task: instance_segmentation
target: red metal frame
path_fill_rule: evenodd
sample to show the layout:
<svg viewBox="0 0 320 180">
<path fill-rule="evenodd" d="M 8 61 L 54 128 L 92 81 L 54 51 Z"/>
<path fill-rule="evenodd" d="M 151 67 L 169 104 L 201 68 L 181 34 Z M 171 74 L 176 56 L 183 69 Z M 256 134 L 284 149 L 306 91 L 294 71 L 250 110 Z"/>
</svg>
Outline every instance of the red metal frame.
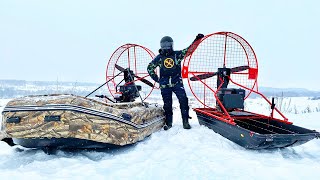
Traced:
<svg viewBox="0 0 320 180">
<path fill-rule="evenodd" d="M 242 47 L 245 53 L 247 58 L 248 64 L 249 66 L 249 58 L 245 47 L 239 40 L 232 36 L 235 36 L 241 39 L 248 47 L 253 54 L 255 61 L 255 63 L 257 67 L 257 71 L 255 81 L 254 81 L 250 91 L 249 92 L 246 96 L 245 99 L 252 93 L 253 89 L 257 89 L 258 91 L 258 85 L 257 81 L 258 73 L 258 63 L 256 55 L 252 47 L 251 46 L 245 39 L 238 35 L 234 33 L 230 32 L 216 32 L 218 33 L 213 33 L 205 36 L 205 37 L 198 41 L 197 40 L 197 44 L 194 46 L 192 46 L 196 48 L 190 48 L 187 53 L 187 54 L 191 56 L 186 56 L 182 70 L 183 79 L 184 78 L 188 78 L 188 84 L 192 93 L 197 100 L 205 107 L 209 107 L 201 101 L 193 90 L 191 84 L 190 85 L 190 80 L 188 77 L 189 74 L 195 74 L 208 73 L 206 72 L 197 72 L 189 71 L 190 60 L 192 59 L 193 54 L 198 46 L 204 41 L 208 38 L 214 35 L 223 35 L 226 37 L 225 39 L 225 43 L 224 48 L 225 46 L 224 59 L 224 63 L 225 65 L 226 57 L 226 46 L 227 37 L 231 38 L 238 42 Z M 204 100 L 205 98 L 205 93 L 204 95 Z M 233 73 L 236 74 L 238 73 Z"/>
<path fill-rule="evenodd" d="M 139 60 L 137 57 L 137 48 L 140 48 L 147 53 L 150 57 L 150 62 L 155 56 L 155 54 L 149 49 L 143 46 L 135 44 L 124 44 L 116 49 L 111 56 L 107 64 L 106 71 L 106 80 L 108 80 L 115 76 L 115 73 L 117 70 L 115 66 L 123 55 L 127 50 L 127 60 L 128 66 L 123 68 L 131 67 L 131 62 L 133 59 L 134 63 L 134 68 L 133 70 L 136 75 L 141 76 L 142 74 L 142 78 L 135 79 L 135 82 L 145 78 L 149 76 L 147 72 L 147 67 L 145 68 L 146 70 L 145 72 L 138 72 L 137 68 L 137 64 L 139 64 Z M 115 79 L 111 81 L 111 86 L 108 82 L 107 85 L 110 94 L 114 97 L 116 85 L 119 83 Z M 150 89 L 150 92 L 145 96 L 144 100 L 148 98 L 151 94 L 154 89 L 158 89 L 158 87 L 156 87 L 156 82 L 154 82 L 154 87 Z M 133 53 L 130 54 L 130 49 L 133 48 Z M 120 75 L 120 77 L 122 76 L 124 75 Z"/>
<path fill-rule="evenodd" d="M 225 115 L 221 113 L 218 113 L 218 111 L 213 109 L 213 110 L 210 111 L 210 108 L 194 108 L 194 111 L 199 112 L 208 116 L 222 121 L 232 125 L 236 125 L 236 124 L 233 120 L 232 118 L 232 121 L 228 120 L 227 119 Z M 230 116 L 229 113 L 228 115 Z"/>
<path fill-rule="evenodd" d="M 256 60 L 257 71 L 256 74 L 256 78 L 255 78 L 256 80 L 253 85 L 251 89 L 254 89 L 255 86 L 258 91 L 258 85 L 257 81 L 258 73 L 258 61 L 255 53 L 253 49 L 249 43 L 243 38 L 240 36 L 236 34 L 231 32 L 227 32 L 226 34 L 229 33 L 237 36 L 241 38 L 241 40 L 243 40 L 249 47 L 252 51 Z M 248 60 L 249 58 L 246 50 L 245 49 L 245 48 L 241 42 L 237 39 L 231 36 L 230 37 L 232 38 L 240 44 L 244 50 L 245 53 L 248 61 L 248 66 L 249 64 L 249 60 Z M 246 95 L 245 99 L 250 96 L 250 95 L 252 91 L 251 91 Z M 249 76 L 248 78 L 250 79 Z M 235 72 L 234 74 L 236 74 Z"/>
<path fill-rule="evenodd" d="M 253 92 L 263 97 L 264 100 L 267 101 L 270 106 L 273 104 L 261 93 L 257 91 L 253 90 Z M 279 114 L 283 119 L 284 117 L 284 121 L 288 121 L 288 117 L 287 119 L 275 106 L 274 111 L 275 109 L 278 114 L 279 112 Z M 229 80 L 233 83 L 245 89 L 249 89 L 247 88 L 246 87 L 239 84 L 235 82 L 229 77 Z M 274 119 L 273 114 L 273 110 L 271 113 L 271 118 Z"/>
<path fill-rule="evenodd" d="M 224 60 L 223 67 L 225 67 L 226 63 L 226 57 L 227 43 L 227 33 L 225 33 L 225 38 L 224 51 Z"/>
<path fill-rule="evenodd" d="M 228 76 L 230 82 L 236 85 L 249 91 L 249 92 L 244 99 L 248 98 L 251 93 L 255 93 L 261 96 L 271 106 L 272 103 L 262 94 L 258 90 L 258 84 L 257 80 L 258 74 L 258 61 L 255 53 L 253 49 L 249 43 L 245 39 L 238 35 L 231 32 L 216 32 L 218 33 L 213 33 L 206 36 L 197 42 L 196 48 L 189 49 L 188 54 L 191 56 L 185 57 L 184 64 L 182 70 L 183 78 L 188 78 L 188 83 L 191 91 L 194 96 L 205 108 L 194 108 L 195 111 L 233 125 L 235 125 L 234 118 L 242 119 L 246 117 L 242 117 L 230 116 L 230 115 L 217 96 L 217 93 L 221 87 L 222 83 L 216 90 L 208 85 L 206 84 L 205 80 L 200 79 L 195 75 L 200 74 L 211 73 L 209 72 L 193 71 L 189 71 L 190 62 L 197 47 L 204 41 L 208 38 L 214 35 L 225 35 L 224 46 L 223 66 L 227 65 L 226 64 L 227 38 L 229 37 L 233 39 L 239 43 L 243 49 L 245 53 L 247 60 L 249 68 L 253 68 L 249 65 L 252 61 L 255 65 L 254 70 L 255 70 L 255 74 L 249 78 L 249 73 L 242 73 L 240 72 L 232 74 L 248 74 L 248 79 L 253 79 L 254 81 L 252 87 L 250 88 L 240 84 L 232 80 L 230 76 Z M 254 115 L 255 117 L 266 118 L 273 120 L 279 121 L 288 124 L 292 124 L 292 122 L 289 122 L 287 118 L 275 107 L 270 114 L 270 116 L 267 116 L 247 111 L 241 110 L 241 111 L 250 113 Z M 196 94 L 192 88 L 191 82 L 189 76 L 198 78 L 198 82 L 201 82 L 204 87 L 203 96 L 203 101 L 199 99 L 199 98 Z M 215 108 L 214 108 L 207 104 L 206 99 L 206 87 L 213 93 L 214 97 L 221 108 L 222 111 L 219 111 Z M 273 113 L 274 109 L 283 119 L 280 119 L 273 117 Z M 247 52 L 248 48 L 250 51 L 250 56 Z"/>
<path fill-rule="evenodd" d="M 223 105 L 221 101 L 219 101 L 217 96 L 216 93 L 217 95 L 217 91 L 215 91 L 205 83 L 197 77 L 195 78 L 198 78 L 201 83 L 203 83 L 203 85 L 207 87 L 207 88 L 213 92 L 214 92 L 214 95 L 215 97 L 218 101 L 217 101 L 225 114 L 226 114 L 228 121 L 232 123 L 233 121 L 233 119 L 232 119 L 227 111 Z M 221 87 L 217 88 L 220 89 L 220 88 Z M 204 105 L 206 106 L 205 103 Z"/>
<path fill-rule="evenodd" d="M 197 112 L 199 112 L 213 118 L 220 120 L 229 124 L 233 125 L 237 124 L 233 121 L 235 120 L 231 121 L 227 120 L 227 116 L 221 112 L 216 109 L 208 108 L 194 108 L 193 110 Z M 243 112 L 250 113 L 254 115 L 252 116 L 248 116 L 251 118 L 255 118 L 268 119 L 280 122 L 287 124 L 294 124 L 291 122 L 286 120 L 282 120 L 277 118 L 270 118 L 269 116 L 261 115 L 263 114 L 258 114 L 253 112 L 241 110 Z M 247 119 L 249 117 L 245 116 L 231 116 L 232 119 Z"/>
</svg>

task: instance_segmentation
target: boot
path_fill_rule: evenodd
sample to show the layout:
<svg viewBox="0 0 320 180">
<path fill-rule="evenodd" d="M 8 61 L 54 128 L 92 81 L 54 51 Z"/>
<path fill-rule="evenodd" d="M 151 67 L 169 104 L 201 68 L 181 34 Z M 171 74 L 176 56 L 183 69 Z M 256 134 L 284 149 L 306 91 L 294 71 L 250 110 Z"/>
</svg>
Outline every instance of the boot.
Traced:
<svg viewBox="0 0 320 180">
<path fill-rule="evenodd" d="M 165 129 L 163 130 L 169 130 L 172 126 L 172 116 L 166 116 L 166 122 L 163 128 Z"/>
<path fill-rule="evenodd" d="M 188 121 L 188 118 L 184 118 L 186 119 L 183 119 L 183 128 L 186 129 L 191 129 L 191 127 Z"/>
<path fill-rule="evenodd" d="M 172 126 L 173 125 L 169 125 L 165 124 L 164 126 L 164 130 L 166 130 L 166 131 L 170 129 Z"/>
</svg>

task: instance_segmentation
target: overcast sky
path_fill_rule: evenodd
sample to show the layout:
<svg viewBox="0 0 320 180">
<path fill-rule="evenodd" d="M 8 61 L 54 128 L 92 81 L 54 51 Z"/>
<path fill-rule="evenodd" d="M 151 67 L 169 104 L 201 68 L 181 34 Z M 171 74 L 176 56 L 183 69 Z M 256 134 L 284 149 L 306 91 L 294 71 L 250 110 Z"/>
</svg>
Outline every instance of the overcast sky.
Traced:
<svg viewBox="0 0 320 180">
<path fill-rule="evenodd" d="M 220 31 L 230 31 L 240 35 L 250 43 L 255 51 L 259 62 L 259 85 L 271 87 L 296 87 L 320 90 L 320 79 L 318 75 L 320 71 L 320 48 L 319 44 L 320 40 L 320 1 L 314 0 L 201 0 L 194 1 L 154 0 L 89 0 L 85 1 L 79 0 L 0 0 L 0 79 L 41 80 L 58 81 L 78 81 L 102 83 L 105 81 L 105 70 L 107 62 L 114 50 L 125 43 L 134 43 L 144 45 L 156 53 L 159 48 L 159 40 L 166 35 L 170 35 L 175 40 L 175 49 L 181 49 L 187 47 L 198 33 L 209 34 Z"/>
</svg>

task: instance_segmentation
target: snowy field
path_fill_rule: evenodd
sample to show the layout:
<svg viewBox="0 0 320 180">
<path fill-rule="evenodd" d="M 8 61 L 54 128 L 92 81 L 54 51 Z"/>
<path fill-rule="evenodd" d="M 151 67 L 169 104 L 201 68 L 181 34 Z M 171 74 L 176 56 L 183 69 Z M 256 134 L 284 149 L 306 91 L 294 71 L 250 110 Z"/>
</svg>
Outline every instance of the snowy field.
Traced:
<svg viewBox="0 0 320 180">
<path fill-rule="evenodd" d="M 127 147 L 117 150 L 90 151 L 86 150 L 75 152 L 59 151 L 54 155 L 48 155 L 40 150 L 27 149 L 19 146 L 11 147 L 0 141 L 0 179 L 89 179 L 207 179 L 320 179 L 320 140 L 316 139 L 298 147 L 270 150 L 247 150 L 222 137 L 206 127 L 199 125 L 195 113 L 190 110 L 192 118 L 191 122 L 192 130 L 183 130 L 178 102 L 175 100 L 174 127 L 168 131 L 160 131 L 133 146 Z M 295 124 L 320 131 L 320 100 L 310 100 L 306 98 L 284 98 L 282 102 L 282 108 L 289 119 Z M 249 110 L 254 110 L 268 114 L 269 106 L 263 104 L 261 99 L 248 99 L 245 106 Z M 8 100 L 0 100 L 0 110 L 2 110 Z M 190 102 L 192 107 L 199 106 L 191 98 Z M 153 101 L 161 103 L 161 99 L 153 98 Z"/>
</svg>

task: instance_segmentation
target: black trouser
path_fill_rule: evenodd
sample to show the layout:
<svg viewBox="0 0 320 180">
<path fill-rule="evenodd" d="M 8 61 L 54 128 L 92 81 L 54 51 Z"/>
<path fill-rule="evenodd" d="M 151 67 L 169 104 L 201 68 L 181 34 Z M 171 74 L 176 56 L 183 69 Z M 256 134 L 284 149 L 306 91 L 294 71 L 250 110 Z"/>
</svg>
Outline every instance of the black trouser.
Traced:
<svg viewBox="0 0 320 180">
<path fill-rule="evenodd" d="M 161 88 L 161 94 L 164 102 L 164 106 L 163 107 L 165 112 L 166 120 L 166 124 L 168 125 L 172 125 L 172 117 L 173 113 L 172 108 L 172 93 L 173 91 L 176 95 L 179 101 L 181 111 L 181 115 L 183 120 L 187 120 L 189 117 L 189 112 L 188 99 L 184 88 L 182 83 L 178 83 L 173 87 Z"/>
</svg>

